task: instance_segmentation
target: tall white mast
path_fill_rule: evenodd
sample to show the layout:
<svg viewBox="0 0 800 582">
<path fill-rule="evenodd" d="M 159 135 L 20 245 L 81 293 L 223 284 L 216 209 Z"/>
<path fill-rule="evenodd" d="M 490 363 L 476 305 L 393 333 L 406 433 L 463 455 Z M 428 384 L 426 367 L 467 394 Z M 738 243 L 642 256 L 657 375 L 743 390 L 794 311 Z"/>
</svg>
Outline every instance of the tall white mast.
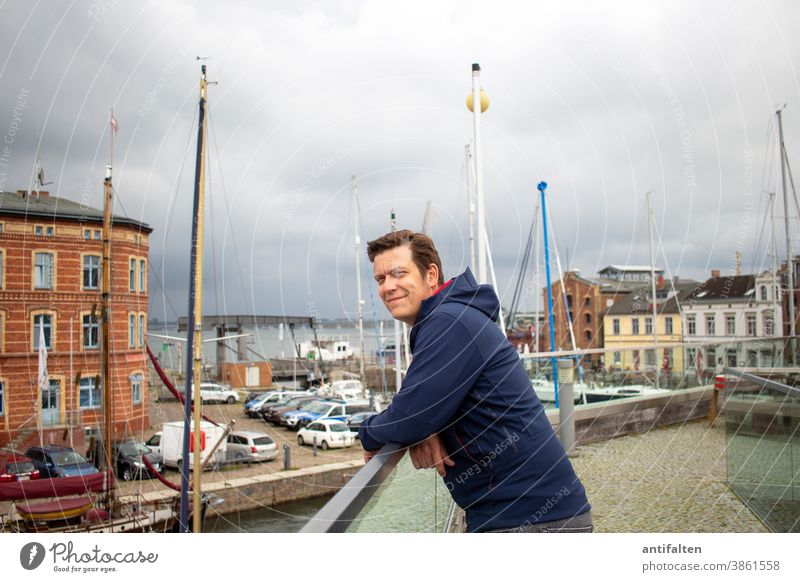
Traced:
<svg viewBox="0 0 800 582">
<path fill-rule="evenodd" d="M 364 333 L 363 326 L 363 303 L 361 285 L 360 262 L 361 247 L 357 195 L 356 177 L 352 175 L 351 186 L 353 214 L 355 241 L 356 276 L 357 298 L 357 309 L 360 349 L 359 366 L 362 385 L 362 397 L 366 395 L 366 381 L 364 361 L 365 355 Z"/>
<path fill-rule="evenodd" d="M 777 271 L 777 247 L 775 237 L 775 199 L 776 195 L 773 191 L 769 193 L 770 215 L 770 245 L 772 284 L 772 290 L 771 295 L 773 315 L 773 336 L 779 336 L 783 333 L 776 333 L 776 324 L 778 320 L 778 307 L 777 300 L 778 294 Z"/>
<path fill-rule="evenodd" d="M 649 236 L 651 279 L 652 303 L 652 309 L 653 325 L 652 329 L 655 355 L 655 387 L 659 389 L 659 373 L 658 330 L 657 309 L 656 294 L 655 263 L 653 235 L 653 214 L 650 201 L 652 191 L 646 192 L 648 214 Z"/>
<path fill-rule="evenodd" d="M 473 200 L 472 186 L 473 182 L 472 175 L 472 171 L 474 167 L 469 143 L 465 147 L 465 168 L 467 192 L 468 228 L 469 244 L 470 260 L 469 265 L 472 269 L 476 268 L 475 245 L 474 222 L 475 206 Z"/>
<path fill-rule="evenodd" d="M 395 388 L 397 393 L 400 389 L 402 380 L 402 356 L 401 333 L 400 321 L 396 319 L 393 320 L 394 330 L 395 360 Z M 391 232 L 396 232 L 396 217 L 394 209 L 392 209 L 390 219 L 390 228 Z"/>
<path fill-rule="evenodd" d="M 480 118 L 482 113 L 488 106 L 488 100 L 482 99 L 480 83 L 480 66 L 477 62 L 472 67 L 472 77 L 473 83 L 471 104 L 468 100 L 468 105 L 473 114 L 475 174 L 477 217 L 477 247 L 478 251 L 477 280 L 480 285 L 488 283 L 486 247 L 484 243 L 487 239 L 486 234 L 482 162 L 481 145 Z"/>
</svg>

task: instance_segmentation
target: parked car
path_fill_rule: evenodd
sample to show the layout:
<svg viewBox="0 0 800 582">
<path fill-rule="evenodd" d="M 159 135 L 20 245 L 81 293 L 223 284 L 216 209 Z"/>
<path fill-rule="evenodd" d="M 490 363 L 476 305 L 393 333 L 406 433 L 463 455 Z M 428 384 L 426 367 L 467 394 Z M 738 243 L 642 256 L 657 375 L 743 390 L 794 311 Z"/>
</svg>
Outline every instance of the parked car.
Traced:
<svg viewBox="0 0 800 582">
<path fill-rule="evenodd" d="M 147 458 L 157 472 L 162 473 L 164 469 L 163 460 L 160 454 L 155 452 L 142 442 L 133 440 L 129 440 L 112 444 L 112 458 L 114 462 L 115 472 L 117 476 L 124 481 L 130 481 L 137 477 L 151 476 L 151 474 L 142 460 L 143 456 Z"/>
<path fill-rule="evenodd" d="M 99 472 L 93 464 L 71 448 L 54 445 L 47 445 L 38 447 L 31 447 L 24 454 L 31 459 L 43 478 L 52 478 L 95 474 Z"/>
<path fill-rule="evenodd" d="M 36 468 L 35 464 L 30 458 L 20 454 L 10 453 L 0 453 L 0 483 L 11 482 L 40 478 L 40 473 Z"/>
<path fill-rule="evenodd" d="M 297 440 L 299 445 L 313 445 L 316 440 L 316 445 L 323 449 L 334 448 L 342 448 L 352 446 L 355 441 L 355 437 L 343 421 L 331 419 L 322 419 L 311 423 L 306 427 L 299 430 Z"/>
<path fill-rule="evenodd" d="M 282 420 L 282 415 L 287 412 L 297 410 L 306 405 L 317 400 L 314 396 L 299 396 L 290 399 L 283 404 L 269 405 L 261 412 L 262 419 L 271 424 L 280 425 Z"/>
<path fill-rule="evenodd" d="M 378 414 L 378 412 L 373 410 L 368 411 L 360 412 L 351 415 L 346 419 L 346 423 L 349 429 L 355 433 L 357 438 L 358 438 L 357 434 L 358 430 L 364 421 L 374 415 Z"/>
<path fill-rule="evenodd" d="M 241 462 L 258 462 L 274 460 L 277 456 L 278 452 L 276 443 L 271 437 L 264 433 L 249 431 L 236 431 L 229 433 L 227 440 L 228 459 L 232 459 Z"/>
<path fill-rule="evenodd" d="M 277 403 L 288 396 L 292 397 L 304 395 L 305 393 L 294 391 L 273 391 L 269 392 L 264 392 L 252 399 L 245 402 L 244 407 L 244 411 L 247 416 L 252 418 L 256 418 L 260 416 L 260 412 L 269 404 Z"/>
<path fill-rule="evenodd" d="M 338 420 L 345 421 L 348 415 L 369 410 L 371 407 L 368 400 L 356 401 L 332 400 L 319 401 L 320 402 L 313 408 L 287 417 L 287 427 L 297 429 L 301 428 L 316 420 L 326 418 L 333 418 Z"/>
<path fill-rule="evenodd" d="M 238 402 L 240 398 L 237 392 L 226 386 L 215 383 L 201 383 L 201 397 L 203 404 L 214 402 L 232 404 Z"/>
</svg>

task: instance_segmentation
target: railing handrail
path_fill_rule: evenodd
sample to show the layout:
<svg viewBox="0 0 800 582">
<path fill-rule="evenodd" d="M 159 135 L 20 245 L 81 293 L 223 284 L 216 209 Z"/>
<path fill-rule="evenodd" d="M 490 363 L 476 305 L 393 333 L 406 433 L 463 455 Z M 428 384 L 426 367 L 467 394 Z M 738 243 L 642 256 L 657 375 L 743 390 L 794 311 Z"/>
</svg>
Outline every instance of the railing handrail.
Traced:
<svg viewBox="0 0 800 582">
<path fill-rule="evenodd" d="M 761 377 L 747 372 L 739 368 L 730 368 L 724 367 L 723 372 L 737 377 L 747 382 L 756 384 L 764 388 L 776 390 L 793 397 L 800 397 L 800 388 L 783 384 L 783 383 Z M 780 370 L 780 368 L 775 368 L 775 370 Z"/>
<path fill-rule="evenodd" d="M 800 336 L 740 337 L 708 336 L 691 336 L 703 339 L 693 341 L 671 342 L 658 342 L 658 349 L 671 348 L 705 348 L 725 345 L 738 344 L 763 343 L 768 344 L 780 341 L 786 344 L 792 339 L 800 339 Z M 519 354 L 521 359 L 544 359 L 595 354 L 602 354 L 616 352 L 652 350 L 656 348 L 655 343 L 650 342 L 637 345 L 630 345 L 582 349 L 523 353 Z M 643 338 L 652 337 L 652 334 L 642 334 Z M 715 338 L 711 340 L 704 339 L 710 337 Z"/>
<path fill-rule="evenodd" d="M 318 511 L 316 515 L 301 529 L 299 533 L 340 533 L 345 531 L 351 524 L 396 466 L 405 453 L 406 447 L 395 443 L 389 443 L 380 449 L 376 455 L 350 479 L 344 487 Z"/>
</svg>

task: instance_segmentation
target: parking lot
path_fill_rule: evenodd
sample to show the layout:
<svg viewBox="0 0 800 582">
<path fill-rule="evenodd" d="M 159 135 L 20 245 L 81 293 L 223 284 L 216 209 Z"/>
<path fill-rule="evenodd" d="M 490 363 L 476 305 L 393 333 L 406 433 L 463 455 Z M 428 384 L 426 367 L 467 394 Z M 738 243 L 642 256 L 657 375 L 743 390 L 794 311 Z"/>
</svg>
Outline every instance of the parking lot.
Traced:
<svg viewBox="0 0 800 582">
<path fill-rule="evenodd" d="M 223 481 L 238 477 L 279 472 L 284 470 L 284 445 L 289 445 L 292 469 L 333 463 L 361 458 L 361 449 L 357 441 L 353 447 L 342 449 L 318 450 L 315 457 L 311 446 L 301 446 L 297 444 L 297 432 L 269 425 L 259 418 L 248 418 L 243 411 L 243 401 L 233 404 L 205 404 L 202 412 L 212 420 L 222 425 L 226 424 L 232 419 L 236 421 L 234 430 L 244 430 L 262 432 L 268 435 L 276 442 L 279 452 L 278 456 L 274 461 L 244 465 L 232 465 L 203 472 L 203 482 Z M 183 407 L 179 402 L 172 400 L 150 400 L 150 427 L 142 434 L 133 436 L 144 441 L 160 429 L 163 423 L 183 419 Z M 167 489 L 156 479 L 145 480 L 128 483 L 120 483 L 121 493 Z M 179 484 L 179 473 L 174 470 L 166 470 L 165 478 Z"/>
</svg>

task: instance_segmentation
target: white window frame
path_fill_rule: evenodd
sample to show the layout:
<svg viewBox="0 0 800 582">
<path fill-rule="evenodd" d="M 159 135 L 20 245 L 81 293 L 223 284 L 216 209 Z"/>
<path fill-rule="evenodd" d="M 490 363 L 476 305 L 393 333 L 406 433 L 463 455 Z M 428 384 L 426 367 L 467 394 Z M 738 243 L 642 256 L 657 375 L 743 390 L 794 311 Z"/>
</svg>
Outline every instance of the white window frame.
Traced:
<svg viewBox="0 0 800 582">
<path fill-rule="evenodd" d="M 131 396 L 133 404 L 141 404 L 142 400 L 142 392 L 144 377 L 143 373 L 134 373 L 131 377 Z"/>
<path fill-rule="evenodd" d="M 80 377 L 79 388 L 79 409 L 86 409 L 99 408 L 101 404 L 101 396 L 99 387 L 96 376 Z M 84 405 L 83 393 L 88 393 L 88 404 Z"/>
<path fill-rule="evenodd" d="M 99 348 L 100 322 L 98 317 L 92 317 L 91 313 L 84 313 L 82 316 L 82 346 L 84 350 L 93 350 Z"/>
<path fill-rule="evenodd" d="M 100 271 L 101 259 L 100 255 L 96 255 L 86 254 L 88 255 L 83 255 L 82 280 L 83 289 L 90 290 L 97 290 L 100 286 L 101 275 Z M 91 275 L 92 271 L 96 271 L 96 284 L 91 286 Z M 96 259 L 96 265 L 91 264 L 87 264 L 92 259 Z M 87 286 L 87 279 L 86 281 L 87 271 L 89 275 L 89 283 Z"/>
<path fill-rule="evenodd" d="M 38 251 L 34 253 L 34 289 L 54 289 L 55 269 L 55 257 L 54 253 L 47 251 Z M 49 266 L 45 260 L 43 264 L 39 264 L 39 257 L 49 257 Z"/>
</svg>

